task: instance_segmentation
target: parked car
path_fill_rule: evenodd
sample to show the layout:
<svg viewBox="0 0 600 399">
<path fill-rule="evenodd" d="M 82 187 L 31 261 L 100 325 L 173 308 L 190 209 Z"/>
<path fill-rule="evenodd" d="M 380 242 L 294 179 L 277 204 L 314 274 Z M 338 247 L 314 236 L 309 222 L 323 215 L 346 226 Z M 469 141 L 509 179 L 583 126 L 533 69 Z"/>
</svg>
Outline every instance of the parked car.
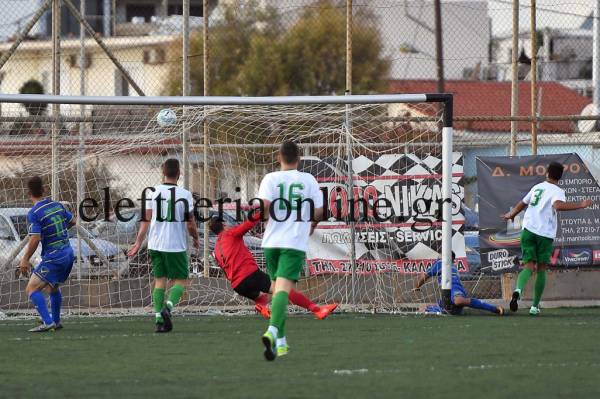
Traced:
<svg viewBox="0 0 600 399">
<path fill-rule="evenodd" d="M 132 218 L 128 221 L 120 220 L 113 214 L 108 221 L 98 220 L 87 225 L 93 235 L 97 237 L 111 242 L 123 250 L 127 249 L 135 241 L 141 218 L 141 210 L 138 208 L 124 211 L 120 214 L 126 219 Z M 130 260 L 131 274 L 136 275 L 147 275 L 150 271 L 146 240 L 137 255 Z M 191 271 L 198 274 L 203 272 L 204 222 L 197 221 L 200 244 L 199 251 L 192 250 L 190 254 Z M 264 256 L 261 247 L 261 239 L 255 235 L 259 234 L 256 228 L 244 237 L 244 241 L 255 257 L 259 265 L 264 265 Z M 219 269 L 212 257 L 217 237 L 210 231 L 208 239 L 209 251 L 209 259 L 211 270 L 210 275 L 219 275 Z M 225 207 L 223 214 L 224 223 L 231 226 L 238 224 L 234 209 Z M 215 208 L 210 210 L 210 217 L 217 216 L 219 211 Z M 192 248 L 190 240 L 188 248 Z"/>
<path fill-rule="evenodd" d="M 117 246 L 109 241 L 97 238 L 84 228 L 80 230 L 82 236 L 80 249 L 76 229 L 72 228 L 68 230 L 70 243 L 76 255 L 80 256 L 81 265 L 79 269 L 76 262 L 72 274 L 81 278 L 108 276 L 121 276 L 127 273 L 129 268 L 129 262 L 123 251 Z M 28 208 L 0 208 L 0 267 L 7 265 L 9 269 L 15 270 L 24 252 L 23 248 L 14 259 L 9 259 L 10 256 L 28 234 L 27 219 Z M 29 261 L 35 267 L 41 260 L 41 244 Z M 83 237 L 87 238 L 108 261 L 108 266 L 102 263 L 100 256 L 92 250 Z"/>
<path fill-rule="evenodd" d="M 470 274 L 479 274 L 481 271 L 481 262 L 479 248 L 479 233 L 476 231 L 466 231 L 464 237 L 465 241 L 465 245 L 467 260 L 469 264 Z"/>
</svg>

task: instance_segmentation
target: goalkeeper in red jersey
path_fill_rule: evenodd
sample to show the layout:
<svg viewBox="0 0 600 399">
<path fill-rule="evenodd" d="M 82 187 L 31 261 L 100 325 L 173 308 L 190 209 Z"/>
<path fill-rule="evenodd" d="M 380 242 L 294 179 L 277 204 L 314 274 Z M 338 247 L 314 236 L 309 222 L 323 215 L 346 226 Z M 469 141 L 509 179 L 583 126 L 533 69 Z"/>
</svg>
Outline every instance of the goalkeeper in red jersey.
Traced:
<svg viewBox="0 0 600 399">
<path fill-rule="evenodd" d="M 266 319 L 270 319 L 270 312 L 267 306 L 269 299 L 269 295 L 272 291 L 272 283 L 268 275 L 259 269 L 255 259 L 244 243 L 243 236 L 260 222 L 260 216 L 256 213 L 251 213 L 248 220 L 237 226 L 226 226 L 218 215 L 210 219 L 209 228 L 217 237 L 213 255 L 218 265 L 224 272 L 234 291 L 238 294 L 254 301 L 256 310 Z M 297 290 L 292 290 L 289 296 L 290 302 L 311 312 L 319 319 L 324 319 L 336 309 L 337 304 L 319 306 Z"/>
</svg>

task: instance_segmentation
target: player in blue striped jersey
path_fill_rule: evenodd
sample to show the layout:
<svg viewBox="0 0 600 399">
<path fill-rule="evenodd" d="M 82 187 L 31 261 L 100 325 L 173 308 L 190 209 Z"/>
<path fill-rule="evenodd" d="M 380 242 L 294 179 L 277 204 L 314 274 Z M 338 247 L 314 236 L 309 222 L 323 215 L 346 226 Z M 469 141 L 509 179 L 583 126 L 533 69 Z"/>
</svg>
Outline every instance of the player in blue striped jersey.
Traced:
<svg viewBox="0 0 600 399">
<path fill-rule="evenodd" d="M 62 301 L 62 296 L 59 285 L 65 282 L 71 271 L 75 257 L 69 241 L 68 230 L 75 222 L 73 216 L 62 204 L 43 197 L 44 190 L 41 178 L 34 176 L 28 182 L 29 195 L 34 204 L 27 216 L 29 239 L 24 255 L 20 262 L 20 269 L 23 274 L 29 274 L 30 264 L 29 260 L 36 250 L 40 242 L 42 243 L 41 262 L 34 270 L 26 287 L 26 292 L 42 319 L 42 324 L 28 331 L 33 332 L 43 332 L 62 328 L 60 321 L 60 313 Z M 51 314 L 48 310 L 44 294 L 46 288 L 50 294 Z"/>
</svg>

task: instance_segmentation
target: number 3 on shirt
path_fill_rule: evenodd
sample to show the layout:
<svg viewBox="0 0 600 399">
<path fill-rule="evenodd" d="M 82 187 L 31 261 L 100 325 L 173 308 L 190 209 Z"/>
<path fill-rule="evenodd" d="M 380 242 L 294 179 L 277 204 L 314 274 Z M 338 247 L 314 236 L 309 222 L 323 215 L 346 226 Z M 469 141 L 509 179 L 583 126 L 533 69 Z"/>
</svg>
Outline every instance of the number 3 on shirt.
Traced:
<svg viewBox="0 0 600 399">
<path fill-rule="evenodd" d="M 532 200 L 530 205 L 532 206 L 536 206 L 539 202 L 544 191 L 544 189 L 535 189 L 533 193 L 533 200 Z"/>
<path fill-rule="evenodd" d="M 293 183 L 289 186 L 287 198 L 285 196 L 285 183 L 281 183 L 276 186 L 279 188 L 279 198 L 287 200 L 290 204 L 291 211 L 297 209 L 298 202 L 303 200 L 302 194 L 295 192 L 298 190 L 303 190 L 305 186 L 301 183 Z M 284 201 L 279 201 L 279 210 L 286 210 L 286 205 Z"/>
</svg>

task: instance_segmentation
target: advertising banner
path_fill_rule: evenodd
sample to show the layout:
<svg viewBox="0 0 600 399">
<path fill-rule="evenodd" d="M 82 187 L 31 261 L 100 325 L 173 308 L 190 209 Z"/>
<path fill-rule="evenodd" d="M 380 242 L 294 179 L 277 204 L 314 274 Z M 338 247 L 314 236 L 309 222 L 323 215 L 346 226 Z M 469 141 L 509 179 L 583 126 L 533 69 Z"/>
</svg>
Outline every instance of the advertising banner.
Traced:
<svg viewBox="0 0 600 399">
<path fill-rule="evenodd" d="M 299 169 L 315 176 L 323 192 L 328 219 L 318 225 L 311 239 L 307 259 L 309 275 L 351 273 L 352 225 L 354 229 L 356 274 L 369 274 L 385 272 L 418 273 L 425 271 L 441 256 L 441 208 L 442 204 L 441 187 L 441 158 L 429 155 L 422 158 L 414 154 L 386 154 L 374 157 L 362 156 L 354 159 L 352 165 L 352 197 L 348 198 L 349 179 L 347 162 L 342 157 L 303 157 Z M 462 154 L 456 152 L 453 156 L 452 190 L 453 236 L 453 249 L 459 261 L 459 271 L 468 271 L 463 235 L 464 219 L 461 207 L 464 196 Z"/>
<path fill-rule="evenodd" d="M 600 187 L 578 154 L 558 154 L 554 155 L 514 157 L 477 157 L 477 171 L 479 198 L 479 217 L 480 229 L 479 238 L 482 268 L 485 273 L 504 273 L 518 270 L 521 255 L 520 236 L 524 211 L 511 222 L 504 221 L 500 215 L 507 212 L 525 196 L 533 186 L 545 180 L 547 166 L 554 161 L 563 164 L 565 169 L 559 185 L 565 192 L 566 200 L 578 202 L 588 198 L 594 201 L 592 207 L 579 210 L 558 212 L 558 228 L 550 266 L 560 268 L 585 267 L 596 267 L 600 269 Z"/>
</svg>

